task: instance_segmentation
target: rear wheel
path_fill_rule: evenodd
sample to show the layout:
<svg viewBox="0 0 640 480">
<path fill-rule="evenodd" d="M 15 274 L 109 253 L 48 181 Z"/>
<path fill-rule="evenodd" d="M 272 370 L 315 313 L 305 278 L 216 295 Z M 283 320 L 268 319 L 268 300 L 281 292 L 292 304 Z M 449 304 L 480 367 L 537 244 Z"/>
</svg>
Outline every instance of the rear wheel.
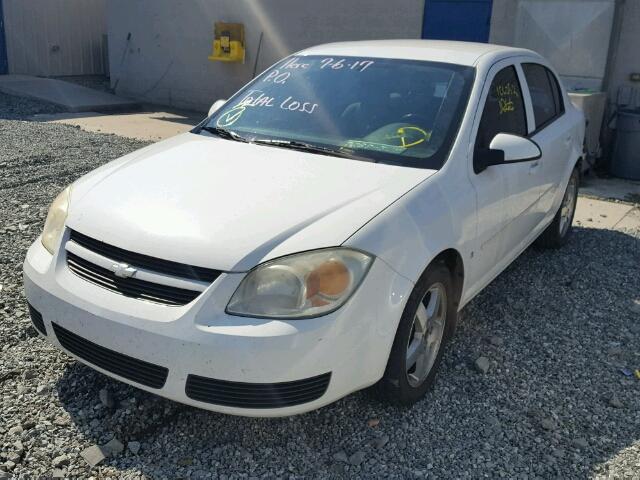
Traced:
<svg viewBox="0 0 640 480">
<path fill-rule="evenodd" d="M 379 397 L 391 403 L 405 405 L 410 405 L 422 398 L 434 381 L 436 373 L 439 367 L 445 346 L 452 334 L 455 327 L 456 314 L 451 275 L 445 265 L 439 263 L 428 267 L 416 285 L 407 303 L 398 327 L 384 376 L 375 387 Z"/>
<path fill-rule="evenodd" d="M 559 209 L 550 225 L 545 229 L 536 242 L 540 246 L 546 248 L 557 248 L 565 244 L 568 240 L 572 230 L 572 224 L 576 206 L 579 183 L 579 173 L 577 167 L 572 171 L 561 205 Z"/>
</svg>

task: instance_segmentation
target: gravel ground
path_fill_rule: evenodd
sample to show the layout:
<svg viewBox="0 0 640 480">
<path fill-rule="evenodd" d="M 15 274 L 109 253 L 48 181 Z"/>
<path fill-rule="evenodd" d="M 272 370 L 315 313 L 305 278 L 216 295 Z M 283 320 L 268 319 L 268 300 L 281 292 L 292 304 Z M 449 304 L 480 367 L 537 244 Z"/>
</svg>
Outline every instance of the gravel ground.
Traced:
<svg viewBox="0 0 640 480">
<path fill-rule="evenodd" d="M 435 388 L 412 409 L 396 409 L 377 402 L 363 391 L 313 413 L 285 419 L 252 419 L 220 415 L 176 404 L 112 380 L 74 361 L 37 336 L 28 319 L 22 289 L 21 264 L 28 246 L 40 232 L 49 202 L 66 184 L 102 163 L 145 144 L 109 135 L 87 133 L 69 126 L 0 119 L 0 333 L 2 353 L 0 368 L 0 470 L 3 477 L 31 478 L 49 475 L 103 478 L 255 478 L 262 477 L 497 478 L 640 478 L 640 380 L 621 372 L 621 368 L 640 369 L 640 233 L 577 228 L 569 245 L 558 251 L 528 250 L 465 309 L 454 342 L 447 352 Z M 44 106 L 0 95 L 0 118 L 20 118 Z M 109 442 L 111 455 L 91 469 L 80 452 Z M 489 368 L 483 374 L 477 365 Z"/>
</svg>

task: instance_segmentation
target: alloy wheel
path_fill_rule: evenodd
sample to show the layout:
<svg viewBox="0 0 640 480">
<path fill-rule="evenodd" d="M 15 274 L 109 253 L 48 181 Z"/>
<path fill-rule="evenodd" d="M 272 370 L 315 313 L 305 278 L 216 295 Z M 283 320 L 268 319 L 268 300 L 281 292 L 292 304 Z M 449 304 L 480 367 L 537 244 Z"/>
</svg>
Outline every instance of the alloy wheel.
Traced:
<svg viewBox="0 0 640 480">
<path fill-rule="evenodd" d="M 564 236 L 572 221 L 574 212 L 577 193 L 577 180 L 576 175 L 572 175 L 569 181 L 561 206 L 559 227 L 561 236 Z"/>
<path fill-rule="evenodd" d="M 436 283 L 429 288 L 420 303 L 414 315 L 414 319 L 407 345 L 406 360 L 406 372 L 408 383 L 415 388 L 422 384 L 428 376 L 436 360 L 444 334 L 447 311 L 447 296 L 445 287 L 440 283 Z"/>
</svg>

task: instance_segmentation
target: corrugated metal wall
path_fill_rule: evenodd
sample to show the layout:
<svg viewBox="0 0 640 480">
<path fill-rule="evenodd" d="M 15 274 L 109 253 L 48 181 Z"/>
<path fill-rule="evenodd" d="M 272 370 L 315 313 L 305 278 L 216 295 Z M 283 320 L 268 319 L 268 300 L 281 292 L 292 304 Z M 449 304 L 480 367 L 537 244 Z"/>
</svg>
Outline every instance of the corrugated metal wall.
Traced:
<svg viewBox="0 0 640 480">
<path fill-rule="evenodd" d="M 105 46 L 103 39 L 106 34 L 106 0 L 3 0 L 6 42 L 9 73 L 46 76 L 105 74 L 104 55 Z"/>
</svg>

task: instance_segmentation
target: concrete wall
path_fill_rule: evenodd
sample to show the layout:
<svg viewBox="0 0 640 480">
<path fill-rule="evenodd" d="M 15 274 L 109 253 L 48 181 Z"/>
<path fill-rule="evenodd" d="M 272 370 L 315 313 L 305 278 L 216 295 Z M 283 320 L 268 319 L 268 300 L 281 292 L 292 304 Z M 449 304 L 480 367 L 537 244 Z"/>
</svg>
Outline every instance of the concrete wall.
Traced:
<svg viewBox="0 0 640 480">
<path fill-rule="evenodd" d="M 615 7 L 615 0 L 494 0 L 490 38 L 490 42 L 527 48 L 534 50 L 546 57 L 558 71 L 568 88 L 586 88 L 598 90 L 602 88 L 605 75 L 608 52 Z M 640 0 L 631 0 L 639 4 Z"/>
<path fill-rule="evenodd" d="M 633 96 L 632 100 L 636 107 L 640 107 L 640 82 L 630 80 L 630 73 L 640 73 L 640 0 L 627 0 L 620 3 L 618 31 L 613 36 L 617 41 L 611 51 L 611 65 L 607 88 L 611 102 L 615 103 L 621 87 Z"/>
<path fill-rule="evenodd" d="M 126 0 L 108 0 L 107 9 L 111 82 L 117 93 L 154 103 L 206 111 L 215 99 L 228 96 L 252 78 L 260 32 L 265 32 L 257 64 L 258 73 L 288 54 L 315 44 L 337 41 L 383 38 L 420 38 L 425 0 L 372 1 L 368 0 L 333 0 L 311 1 L 289 0 L 140 0 L 133 2 Z M 246 54 L 245 64 L 228 64 L 208 61 L 212 48 L 214 21 L 236 22 L 245 24 Z"/>
<path fill-rule="evenodd" d="M 9 73 L 48 76 L 103 74 L 105 61 L 103 37 L 106 33 L 106 23 L 105 0 L 3 0 L 8 67 Z"/>
</svg>

